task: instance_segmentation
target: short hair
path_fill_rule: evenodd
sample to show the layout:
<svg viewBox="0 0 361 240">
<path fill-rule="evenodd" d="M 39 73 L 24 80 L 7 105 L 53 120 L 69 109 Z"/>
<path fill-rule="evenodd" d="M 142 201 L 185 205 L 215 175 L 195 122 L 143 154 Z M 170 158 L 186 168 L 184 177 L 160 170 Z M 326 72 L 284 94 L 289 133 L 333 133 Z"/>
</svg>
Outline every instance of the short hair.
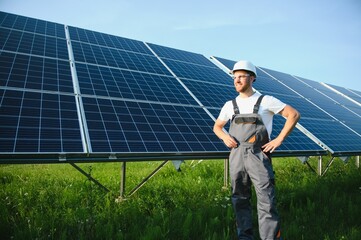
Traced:
<svg viewBox="0 0 361 240">
<path fill-rule="evenodd" d="M 256 77 L 256 74 L 255 73 L 251 71 L 245 70 L 249 75 L 250 73 L 250 76 Z"/>
</svg>

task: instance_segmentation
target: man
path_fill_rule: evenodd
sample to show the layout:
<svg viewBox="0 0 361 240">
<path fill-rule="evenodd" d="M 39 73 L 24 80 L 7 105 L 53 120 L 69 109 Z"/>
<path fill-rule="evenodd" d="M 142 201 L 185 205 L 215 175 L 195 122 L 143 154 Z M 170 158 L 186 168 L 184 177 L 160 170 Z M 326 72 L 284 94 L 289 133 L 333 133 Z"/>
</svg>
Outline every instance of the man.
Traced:
<svg viewBox="0 0 361 240">
<path fill-rule="evenodd" d="M 279 219 L 278 213 L 276 208 L 274 178 L 274 174 L 271 162 L 270 155 L 276 148 L 280 146 L 285 139 L 291 132 L 300 118 L 300 115 L 297 110 L 275 98 L 267 95 L 261 97 L 260 93 L 254 91 L 252 87 L 254 81 L 256 81 L 257 74 L 255 66 L 250 61 L 239 61 L 234 66 L 233 71 L 235 89 L 239 94 L 235 100 L 225 103 L 214 125 L 213 131 L 231 150 L 229 157 L 230 165 L 230 172 L 232 192 L 232 202 L 236 217 L 238 238 L 241 239 L 253 239 L 252 222 L 251 193 L 251 184 L 253 183 L 257 197 L 257 204 L 259 228 L 259 232 L 261 239 L 281 239 Z M 270 138 L 274 114 L 280 114 L 287 119 L 282 130 L 276 138 L 270 141 Z M 229 134 L 222 129 L 230 119 L 231 123 Z"/>
</svg>

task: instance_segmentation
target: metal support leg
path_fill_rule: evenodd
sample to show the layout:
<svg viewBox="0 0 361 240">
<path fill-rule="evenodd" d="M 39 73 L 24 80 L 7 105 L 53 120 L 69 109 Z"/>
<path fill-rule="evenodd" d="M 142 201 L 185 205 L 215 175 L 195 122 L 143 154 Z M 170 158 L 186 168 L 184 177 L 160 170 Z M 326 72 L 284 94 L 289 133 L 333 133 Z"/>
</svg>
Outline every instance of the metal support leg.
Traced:
<svg viewBox="0 0 361 240">
<path fill-rule="evenodd" d="M 110 192 L 110 190 L 108 189 L 95 179 L 89 174 L 85 172 L 85 171 L 75 164 L 74 163 L 70 163 L 70 165 L 71 165 L 81 173 L 87 177 L 88 179 L 96 184 L 100 187 L 107 192 Z"/>
<path fill-rule="evenodd" d="M 322 176 L 322 156 L 319 156 L 318 165 L 318 175 L 321 176 Z"/>
<path fill-rule="evenodd" d="M 125 189 L 126 173 L 126 162 L 123 162 L 121 168 L 121 174 L 120 189 L 120 198 L 124 198 Z"/>
<path fill-rule="evenodd" d="M 229 161 L 228 159 L 224 159 L 224 184 L 223 189 L 226 190 L 228 189 L 228 182 L 229 166 Z"/>
</svg>

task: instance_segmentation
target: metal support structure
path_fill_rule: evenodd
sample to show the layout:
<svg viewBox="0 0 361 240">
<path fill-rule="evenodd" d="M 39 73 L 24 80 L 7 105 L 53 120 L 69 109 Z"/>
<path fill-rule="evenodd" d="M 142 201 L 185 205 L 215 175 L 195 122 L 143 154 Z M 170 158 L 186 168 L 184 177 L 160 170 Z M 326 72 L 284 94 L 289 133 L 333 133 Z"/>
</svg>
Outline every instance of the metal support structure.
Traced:
<svg viewBox="0 0 361 240">
<path fill-rule="evenodd" d="M 298 156 L 300 157 L 296 157 L 303 163 L 306 163 L 308 161 L 309 157 L 310 156 Z"/>
<path fill-rule="evenodd" d="M 181 170 L 180 166 L 181 166 L 182 163 L 184 163 L 184 160 L 172 160 L 172 162 L 177 172 L 180 172 Z"/>
<path fill-rule="evenodd" d="M 121 170 L 121 174 L 120 189 L 120 198 L 124 198 L 125 191 L 125 187 L 126 171 L 126 162 L 123 162 L 122 165 Z"/>
<path fill-rule="evenodd" d="M 151 178 L 159 171 L 160 171 L 169 160 L 166 160 L 163 162 L 145 178 L 135 187 L 131 190 L 127 196 L 129 197 L 131 196 L 137 191 Z M 120 192 L 119 200 L 120 198 L 120 200 L 125 198 L 125 191 L 126 171 L 126 162 L 122 162 L 121 173 Z M 224 184 L 223 189 L 228 189 L 228 184 L 229 166 L 229 161 L 228 159 L 224 159 Z"/>
<path fill-rule="evenodd" d="M 333 155 L 330 160 L 327 164 L 325 169 L 322 173 L 321 176 L 323 176 L 327 171 L 333 162 L 335 158 Z"/>
<path fill-rule="evenodd" d="M 320 176 L 324 176 L 334 161 L 336 156 L 331 157 L 324 170 L 322 168 L 322 156 L 318 156 L 318 166 L 317 171 L 311 166 L 305 158 L 303 163 L 307 164 L 310 169 L 314 172 Z M 127 196 L 130 197 L 137 191 L 151 178 L 162 169 L 169 160 L 165 160 L 136 186 L 131 190 Z M 127 161 L 122 162 L 120 174 L 121 174 L 119 198 L 118 200 L 121 200 L 125 198 L 126 183 L 126 169 Z M 91 174 L 86 172 L 74 163 L 68 163 L 72 166 L 85 176 L 91 181 L 100 187 L 107 192 L 111 191 L 103 185 L 98 181 L 91 176 Z M 229 158 L 224 159 L 224 186 L 221 188 L 225 190 L 228 189 L 229 183 Z M 359 167 L 359 156 L 355 156 L 357 157 L 355 163 L 358 169 Z"/>
<path fill-rule="evenodd" d="M 307 164 L 310 169 L 320 176 L 324 176 L 331 166 L 334 161 L 336 157 L 337 156 L 331 156 L 331 158 L 326 165 L 324 169 L 323 170 L 322 163 L 322 156 L 319 156 L 318 160 L 318 164 L 317 171 L 314 169 L 312 167 L 308 162 L 308 161 L 303 162 L 306 164 Z M 355 164 L 358 169 L 360 166 L 359 156 L 355 156 Z M 350 157 L 351 156 L 347 156 L 343 157 L 338 157 L 345 163 L 347 163 Z"/>
<path fill-rule="evenodd" d="M 355 160 L 356 164 L 355 162 L 357 168 L 361 167 L 360 166 L 360 164 L 359 157 L 361 156 L 356 156 L 356 162 Z"/>
<path fill-rule="evenodd" d="M 224 184 L 223 188 L 224 190 L 228 189 L 228 182 L 229 166 L 229 159 L 224 159 Z"/>
<path fill-rule="evenodd" d="M 87 177 L 88 179 L 96 184 L 100 187 L 107 192 L 110 192 L 110 190 L 103 185 L 98 181 L 91 176 L 91 175 L 87 173 L 82 169 L 80 167 L 73 163 L 68 163 L 71 165 L 81 173 Z"/>
<path fill-rule="evenodd" d="M 322 176 L 322 156 L 319 156 L 318 163 L 318 175 L 321 176 Z"/>
<path fill-rule="evenodd" d="M 166 160 L 152 172 L 145 178 L 144 178 L 142 182 L 140 183 L 134 188 L 130 191 L 128 196 L 130 197 L 131 196 L 141 187 L 152 177 L 162 168 L 164 167 L 164 165 L 169 161 L 167 160 Z M 125 172 L 124 170 L 124 174 L 122 178 L 123 178 L 123 179 L 125 183 Z M 126 189 L 123 189 L 123 196 L 124 194 L 124 190 Z M 125 187 L 125 184 L 124 185 Z"/>
<path fill-rule="evenodd" d="M 308 162 L 308 161 L 303 162 L 308 165 L 307 166 L 311 169 L 311 170 L 317 174 L 317 172 Z"/>
</svg>

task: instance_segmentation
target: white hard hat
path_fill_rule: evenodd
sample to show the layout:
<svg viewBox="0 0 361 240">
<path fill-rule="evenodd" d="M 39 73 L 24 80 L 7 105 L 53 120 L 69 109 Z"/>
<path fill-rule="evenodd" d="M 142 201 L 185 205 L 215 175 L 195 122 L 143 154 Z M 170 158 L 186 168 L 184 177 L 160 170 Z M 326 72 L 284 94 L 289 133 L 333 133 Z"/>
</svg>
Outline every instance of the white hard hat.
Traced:
<svg viewBox="0 0 361 240">
<path fill-rule="evenodd" d="M 232 73 L 233 73 L 237 70 L 244 70 L 249 71 L 254 73 L 255 77 L 257 77 L 256 67 L 250 62 L 248 61 L 243 60 L 236 62 L 233 68 Z"/>
</svg>

